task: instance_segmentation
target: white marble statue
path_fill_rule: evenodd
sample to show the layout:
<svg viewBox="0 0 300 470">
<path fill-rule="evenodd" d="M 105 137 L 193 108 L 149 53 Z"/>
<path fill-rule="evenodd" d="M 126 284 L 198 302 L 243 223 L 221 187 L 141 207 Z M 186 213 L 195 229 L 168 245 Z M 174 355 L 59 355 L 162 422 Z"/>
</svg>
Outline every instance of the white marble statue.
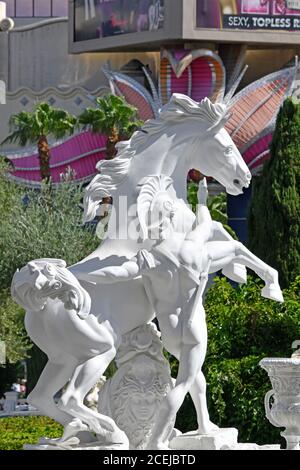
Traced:
<svg viewBox="0 0 300 470">
<path fill-rule="evenodd" d="M 228 118 L 225 104 L 213 104 L 207 99 L 198 103 L 183 95 L 176 94 L 161 110 L 158 119 L 148 121 L 129 141 L 119 144 L 118 156 L 114 160 L 101 162 L 98 167 L 101 171 L 87 188 L 85 200 L 85 220 L 93 220 L 103 197 L 113 196 L 115 214 L 110 219 L 106 238 L 99 248 L 82 262 L 68 269 L 58 260 L 40 260 L 30 263 L 15 274 L 12 285 L 12 296 L 27 309 L 26 328 L 31 338 L 48 356 L 49 360 L 35 388 L 29 397 L 31 403 L 66 427 L 62 442 L 76 436 L 79 431 L 88 429 L 109 442 L 128 444 L 128 439 L 111 418 L 87 408 L 84 404 L 84 397 L 102 375 L 115 356 L 123 335 L 151 321 L 156 315 L 159 319 L 164 346 L 181 360 L 176 386 L 161 404 L 161 411 L 148 448 L 165 448 L 170 429 L 169 423 L 174 417 L 186 393 L 190 390 L 197 412 L 199 433 L 207 433 L 216 427 L 210 422 L 206 406 L 205 380 L 201 371 L 206 349 L 206 328 L 202 297 L 208 273 L 221 269 L 226 276 L 238 282 L 246 282 L 246 267 L 253 269 L 266 283 L 262 295 L 282 302 L 282 296 L 275 271 L 253 255 L 241 244 L 233 240 L 220 224 L 213 222 L 205 205 L 206 185 L 200 185 L 200 204 L 196 218 L 186 204 L 186 177 L 190 168 L 196 168 L 204 174 L 212 176 L 224 186 L 229 194 L 238 195 L 250 184 L 251 174 L 224 126 Z M 54 402 L 53 395 L 71 379 L 58 407 Z"/>
<path fill-rule="evenodd" d="M 119 282 L 142 277 L 147 294 L 159 321 L 163 344 L 169 352 L 180 360 L 180 364 L 175 388 L 170 391 L 161 405 L 155 428 L 152 432 L 152 438 L 148 445 L 150 449 L 166 449 L 164 442 L 169 438 L 170 426 L 188 391 L 192 396 L 198 416 L 199 434 L 208 434 L 217 428 L 209 420 L 206 401 L 206 385 L 204 376 L 201 370 L 206 355 L 207 331 L 202 297 L 210 271 L 215 272 L 234 262 L 243 264 L 260 274 L 266 283 L 262 294 L 268 297 L 281 298 L 281 291 L 278 284 L 276 271 L 264 264 L 240 243 L 234 240 L 225 242 L 211 241 L 213 229 L 213 222 L 206 204 L 207 193 L 206 180 L 199 184 L 197 222 L 193 229 L 193 214 L 183 201 L 173 197 L 168 191 L 173 180 L 163 175 L 148 178 L 142 187 L 138 199 L 138 211 L 141 228 L 145 239 L 151 238 L 156 242 L 150 251 L 143 249 L 134 257 L 120 266 L 108 267 L 86 274 L 85 279 L 99 283 Z"/>
</svg>

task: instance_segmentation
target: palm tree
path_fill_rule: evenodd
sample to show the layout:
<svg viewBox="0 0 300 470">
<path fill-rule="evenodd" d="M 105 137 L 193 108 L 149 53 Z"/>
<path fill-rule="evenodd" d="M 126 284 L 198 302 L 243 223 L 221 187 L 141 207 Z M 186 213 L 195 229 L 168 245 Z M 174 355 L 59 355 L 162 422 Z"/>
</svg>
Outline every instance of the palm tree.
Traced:
<svg viewBox="0 0 300 470">
<path fill-rule="evenodd" d="M 98 97 L 95 99 L 96 108 L 87 108 L 79 117 L 79 124 L 86 130 L 90 130 L 95 133 L 101 133 L 107 136 L 106 149 L 106 159 L 111 160 L 116 156 L 117 152 L 116 146 L 118 142 L 129 139 L 131 136 L 144 122 L 137 120 L 137 109 L 133 106 L 128 104 L 123 97 L 111 94 L 102 98 Z M 103 212 L 104 219 L 108 214 L 108 206 L 113 203 L 111 197 L 102 198 Z"/>
<path fill-rule="evenodd" d="M 29 144 L 33 144 L 37 143 L 40 166 L 41 180 L 49 182 L 51 178 L 50 162 L 51 154 L 47 137 L 52 136 L 56 139 L 64 138 L 64 136 L 73 134 L 77 123 L 77 119 L 67 112 L 61 109 L 56 109 L 52 107 L 47 103 L 39 103 L 32 112 L 23 111 L 19 113 L 12 115 L 9 122 L 10 130 L 10 135 L 1 143 L 17 143 L 23 147 Z"/>
<path fill-rule="evenodd" d="M 136 130 L 142 125 L 142 121 L 137 120 L 137 109 L 126 102 L 124 98 L 111 94 L 102 98 L 98 97 L 95 101 L 97 107 L 93 108 L 87 108 L 79 117 L 79 123 L 82 125 L 83 129 L 90 130 L 95 133 L 101 133 L 107 135 L 106 152 L 106 159 L 113 159 L 117 152 L 116 145 L 119 141 L 129 139 L 135 130 Z"/>
</svg>

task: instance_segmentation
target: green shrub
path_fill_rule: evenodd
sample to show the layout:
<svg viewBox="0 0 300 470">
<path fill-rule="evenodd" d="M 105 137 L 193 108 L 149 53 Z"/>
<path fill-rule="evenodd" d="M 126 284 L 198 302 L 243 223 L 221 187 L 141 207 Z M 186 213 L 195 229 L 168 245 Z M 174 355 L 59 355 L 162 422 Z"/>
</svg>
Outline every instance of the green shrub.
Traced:
<svg viewBox="0 0 300 470">
<path fill-rule="evenodd" d="M 80 206 L 83 194 L 83 190 L 72 184 L 65 183 L 60 185 L 51 195 L 51 207 L 45 197 L 46 192 L 41 193 L 24 189 L 24 193 L 29 199 L 29 204 L 25 207 L 20 197 L 15 199 L 14 206 L 1 222 L 0 229 L 0 283 L 2 289 L 10 287 L 12 276 L 16 270 L 32 260 L 42 258 L 62 258 L 70 265 L 79 261 L 92 252 L 98 246 L 100 242 L 91 231 L 82 225 L 82 210 Z"/>
<path fill-rule="evenodd" d="M 24 417 L 4 418 L 0 419 L 0 450 L 22 450 L 24 444 L 36 444 L 42 436 L 53 438 L 61 437 L 63 429 L 59 424 L 49 418 L 41 416 L 35 417 Z"/>
<path fill-rule="evenodd" d="M 0 213 L 1 217 L 0 232 L 0 283 L 1 289 L 9 289 L 14 272 L 22 267 L 32 260 L 42 258 L 63 258 L 69 266 L 79 261 L 89 254 L 93 252 L 100 242 L 91 230 L 89 230 L 81 223 L 82 215 L 81 205 L 83 193 L 83 188 L 67 183 L 62 184 L 57 188 L 47 192 L 46 188 L 41 192 L 18 187 L 0 177 Z M 19 323 L 9 329 L 4 324 L 5 334 L 4 338 L 13 362 L 25 358 L 28 344 L 23 334 Z M 46 362 L 46 357 L 35 345 L 30 352 L 30 358 L 28 362 L 28 391 L 30 392 L 35 384 Z M 15 320 L 22 310 L 8 298 L 3 308 L 8 309 L 0 323 L 0 337 L 3 330 L 2 323 L 8 315 Z M 22 201 L 22 196 L 27 196 L 27 206 Z M 14 335 L 18 327 L 19 335 Z M 23 341 L 23 354 L 20 348 Z M 0 296 L 0 314 L 2 300 Z"/>
<path fill-rule="evenodd" d="M 207 314 L 208 329 L 209 333 L 208 360 L 221 359 L 236 359 L 254 355 L 283 356 L 290 355 L 292 342 L 300 335 L 300 326 L 299 322 L 300 316 L 300 276 L 284 293 L 285 302 L 281 304 L 261 297 L 262 282 L 249 277 L 247 285 L 233 288 L 225 278 L 216 278 L 213 286 L 208 293 L 205 306 Z"/>
<path fill-rule="evenodd" d="M 280 432 L 271 425 L 265 417 L 264 404 L 264 396 L 271 387 L 267 374 L 259 366 L 260 360 L 265 357 L 289 357 L 292 351 L 290 346 L 294 340 L 300 337 L 300 276 L 290 287 L 284 291 L 285 303 L 281 304 L 260 297 L 261 282 L 250 278 L 247 285 L 234 289 L 225 278 L 216 278 L 213 286 L 206 297 L 206 309 L 208 329 L 208 352 L 204 367 L 208 388 L 208 404 L 212 421 L 222 427 L 235 427 L 239 429 L 240 442 L 255 442 L 259 444 L 280 443 Z M 196 416 L 191 399 L 188 396 L 177 418 L 177 425 L 179 429 L 186 431 L 197 428 Z M 177 363 L 171 360 L 173 372 L 176 375 Z"/>
<path fill-rule="evenodd" d="M 0 291 L 0 341 L 5 342 L 6 352 L 6 364 L 0 364 L 0 398 L 6 391 L 10 390 L 12 383 L 16 381 L 19 376 L 23 378 L 24 371 L 19 370 L 20 368 L 17 363 L 27 357 L 32 346 L 32 345 L 26 333 L 24 325 L 24 310 L 15 303 L 11 298 L 9 290 Z"/>
<path fill-rule="evenodd" d="M 255 254 L 278 270 L 280 282 L 283 287 L 287 287 L 294 278 L 300 274 L 300 147 L 299 143 L 300 137 L 300 102 L 294 98 L 288 98 L 278 114 L 276 127 L 271 146 L 271 158 L 264 165 L 262 175 L 254 179 L 252 201 L 249 214 L 249 247 Z"/>
<path fill-rule="evenodd" d="M 0 291 L 0 341 L 5 342 L 6 348 L 6 358 L 11 363 L 15 363 L 27 357 L 27 353 L 31 346 L 24 327 L 24 310 L 13 301 L 8 290 Z"/>
</svg>

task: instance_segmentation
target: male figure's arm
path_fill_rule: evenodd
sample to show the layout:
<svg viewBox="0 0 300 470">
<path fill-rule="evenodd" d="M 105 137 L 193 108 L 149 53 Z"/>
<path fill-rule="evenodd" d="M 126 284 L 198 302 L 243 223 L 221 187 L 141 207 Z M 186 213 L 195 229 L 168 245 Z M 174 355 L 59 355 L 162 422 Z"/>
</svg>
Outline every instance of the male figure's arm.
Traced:
<svg viewBox="0 0 300 470">
<path fill-rule="evenodd" d="M 232 241 L 233 237 L 229 234 L 220 222 L 213 221 L 211 217 L 210 213 L 207 207 L 207 200 L 208 194 L 206 178 L 199 183 L 198 197 L 197 218 L 197 225 L 205 238 L 206 238 L 206 241 Z"/>
<path fill-rule="evenodd" d="M 203 243 L 207 242 L 211 238 L 213 222 L 209 211 L 207 207 L 207 199 L 208 195 L 207 182 L 205 177 L 199 184 L 198 195 L 198 202 L 196 219 L 197 221 L 197 225 L 195 229 L 188 234 L 187 239 L 195 239 L 193 238 L 201 239 Z"/>
<path fill-rule="evenodd" d="M 98 284 L 108 284 L 120 282 L 129 280 L 133 279 L 139 275 L 139 267 L 136 258 L 134 258 L 119 266 L 111 266 L 107 267 L 87 273 L 81 272 L 75 274 L 77 279 L 85 281 L 92 282 Z"/>
</svg>

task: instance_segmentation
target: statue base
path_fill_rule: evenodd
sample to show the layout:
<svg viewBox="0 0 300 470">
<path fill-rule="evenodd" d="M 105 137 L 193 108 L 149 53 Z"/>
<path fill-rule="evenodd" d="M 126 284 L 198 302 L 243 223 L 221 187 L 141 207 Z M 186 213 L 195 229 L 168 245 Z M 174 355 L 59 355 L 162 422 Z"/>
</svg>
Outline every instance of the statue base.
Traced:
<svg viewBox="0 0 300 470">
<path fill-rule="evenodd" d="M 23 448 L 25 450 L 34 450 L 38 451 L 49 450 L 71 450 L 75 451 L 80 450 L 92 451 L 99 450 L 105 451 L 106 450 L 110 451 L 119 450 L 129 450 L 129 446 L 128 443 L 115 442 L 111 442 L 108 440 L 101 440 L 88 432 L 82 432 L 78 433 L 77 437 L 72 437 L 65 441 L 61 443 L 61 439 L 57 439 L 41 438 L 39 442 L 35 444 L 25 444 Z"/>
<path fill-rule="evenodd" d="M 228 448 L 235 448 L 238 444 L 238 430 L 234 428 L 221 428 L 211 433 L 206 435 L 197 434 L 197 431 L 191 432 L 178 436 L 171 440 L 170 445 L 170 449 L 175 450 L 220 450 L 225 447 Z"/>
<path fill-rule="evenodd" d="M 281 450 L 280 445 L 260 445 L 248 443 L 244 444 L 241 443 L 236 445 L 232 447 L 226 446 L 225 446 L 220 450 L 225 450 L 236 451 L 234 450 L 240 451 L 244 451 L 242 450 L 249 451 L 249 450 L 254 451 L 258 450 L 261 451 L 269 451 L 269 450 L 273 451 L 277 451 Z"/>
<path fill-rule="evenodd" d="M 103 442 L 91 442 L 93 443 L 81 444 L 71 446 L 60 444 L 55 445 L 49 444 L 42 444 L 30 445 L 28 444 L 24 445 L 23 450 L 44 451 L 60 451 L 66 450 L 71 451 L 69 450 L 78 451 L 112 451 L 125 450 L 129 450 L 128 445 L 122 444 L 103 444 Z"/>
</svg>

